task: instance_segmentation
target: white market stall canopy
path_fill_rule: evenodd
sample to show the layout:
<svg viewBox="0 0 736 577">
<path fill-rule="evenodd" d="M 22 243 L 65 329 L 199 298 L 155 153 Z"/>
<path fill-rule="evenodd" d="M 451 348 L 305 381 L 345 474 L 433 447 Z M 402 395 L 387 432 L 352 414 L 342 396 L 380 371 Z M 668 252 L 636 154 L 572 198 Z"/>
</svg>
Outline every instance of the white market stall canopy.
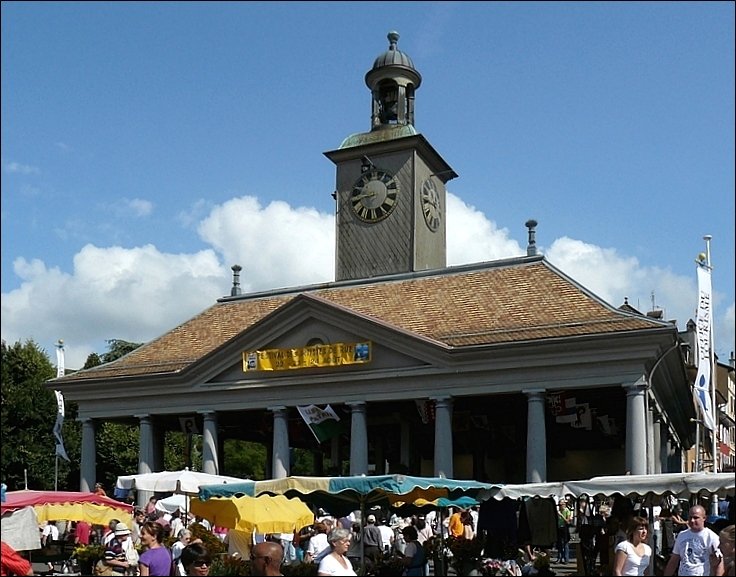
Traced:
<svg viewBox="0 0 736 577">
<path fill-rule="evenodd" d="M 117 477 L 116 487 L 120 489 L 132 489 L 163 493 L 173 493 L 194 496 L 198 495 L 201 486 L 214 484 L 244 483 L 248 480 L 221 475 L 216 475 L 184 469 L 177 471 L 165 471 L 122 476 Z"/>
<path fill-rule="evenodd" d="M 483 492 L 479 496 L 479 500 L 493 499 L 500 500 L 505 498 L 550 497 L 557 499 L 568 496 L 579 497 L 583 495 L 590 496 L 605 495 L 603 496 L 620 495 L 630 497 L 637 497 L 672 495 L 679 497 L 687 497 L 701 493 L 716 494 L 720 497 L 735 494 L 736 478 L 733 473 L 668 473 L 664 474 L 604 476 L 584 480 L 521 484 L 510 484 L 499 486 Z"/>
<path fill-rule="evenodd" d="M 734 494 L 736 479 L 733 473 L 668 473 L 652 475 L 629 475 L 596 477 L 583 481 L 568 481 L 564 483 L 568 493 L 578 497 L 584 494 L 589 496 L 618 494 L 629 497 L 655 495 L 655 496 L 672 495 L 679 497 L 686 497 L 701 493 L 716 494 L 720 497 Z"/>
</svg>

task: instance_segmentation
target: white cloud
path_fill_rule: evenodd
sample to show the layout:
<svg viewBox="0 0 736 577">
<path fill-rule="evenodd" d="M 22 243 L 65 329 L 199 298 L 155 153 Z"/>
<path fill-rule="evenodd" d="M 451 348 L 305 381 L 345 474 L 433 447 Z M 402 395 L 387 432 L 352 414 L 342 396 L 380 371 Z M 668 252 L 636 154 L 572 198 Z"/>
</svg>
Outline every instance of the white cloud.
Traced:
<svg viewBox="0 0 736 577">
<path fill-rule="evenodd" d="M 243 293 L 334 280 L 334 216 L 276 200 L 263 207 L 255 197 L 242 196 L 217 205 L 198 224 L 198 234 L 207 248 L 192 254 L 164 254 L 151 244 L 134 248 L 84 246 L 75 257 L 71 274 L 46 266 L 43 262 L 19 257 L 14 262 L 15 274 L 23 281 L 20 287 L 2 295 L 2 338 L 9 343 L 34 339 L 53 359 L 54 345 L 60 337 L 65 341 L 67 368 L 80 368 L 90 352 L 106 353 L 106 340 L 119 339 L 142 343 L 165 333 L 230 293 L 232 274 L 229 267 L 236 263 L 242 265 L 241 286 Z M 614 306 L 619 306 L 627 296 L 631 305 L 645 312 L 651 308 L 650 294 L 654 291 L 657 305 L 665 309 L 667 319 L 677 319 L 680 329 L 693 314 L 696 295 L 695 278 L 679 276 L 666 269 L 642 266 L 636 258 L 570 238 L 559 238 L 547 249 L 539 247 L 553 265 Z M 449 193 L 447 214 L 448 264 L 462 264 L 526 255 L 526 249 L 476 209 Z M 724 348 L 733 347 L 734 303 L 730 303 L 716 319 L 716 342 L 724 338 Z M 192 207 L 191 216 L 204 207 Z M 519 231 L 526 243 L 526 230 Z M 716 292 L 716 307 L 721 309 Z"/>
<path fill-rule="evenodd" d="M 197 227 L 201 238 L 208 244 L 214 247 L 228 265 L 239 264 L 244 268 L 241 274 L 241 289 L 245 292 L 334 280 L 334 217 L 311 208 L 299 207 L 293 208 L 283 201 L 274 201 L 263 208 L 255 197 L 246 196 L 232 199 L 213 209 L 208 217 Z"/>
<path fill-rule="evenodd" d="M 140 217 L 149 216 L 153 211 L 154 204 L 149 201 L 135 198 L 137 199 L 126 200 L 128 206 L 136 216 Z"/>
<path fill-rule="evenodd" d="M 136 198 L 131 199 L 127 198 L 122 198 L 113 203 L 112 203 L 106 207 L 108 210 L 121 217 L 132 215 L 135 217 L 146 217 L 152 214 L 155 205 L 150 201 L 142 199 Z"/>
<path fill-rule="evenodd" d="M 17 162 L 3 162 L 3 170 L 8 173 L 29 174 L 36 174 L 40 172 L 38 168 L 34 166 L 22 164 Z"/>
</svg>

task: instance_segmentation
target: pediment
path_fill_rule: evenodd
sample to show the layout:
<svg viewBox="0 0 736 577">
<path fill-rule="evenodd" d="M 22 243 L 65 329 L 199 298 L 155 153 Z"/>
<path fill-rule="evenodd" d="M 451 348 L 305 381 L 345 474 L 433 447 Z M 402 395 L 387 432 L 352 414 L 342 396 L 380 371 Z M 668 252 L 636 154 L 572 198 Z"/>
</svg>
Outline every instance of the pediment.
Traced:
<svg viewBox="0 0 736 577">
<path fill-rule="evenodd" d="M 246 379 L 275 379 L 299 376 L 333 375 L 337 373 L 352 374 L 359 372 L 414 368 L 431 366 L 441 360 L 445 347 L 423 337 L 389 325 L 376 318 L 370 317 L 313 295 L 302 294 L 294 298 L 236 336 L 201 363 L 209 369 L 204 381 L 210 384 L 236 382 Z M 353 343 L 369 343 L 371 352 L 370 361 L 336 366 L 322 366 L 274 370 L 244 370 L 243 355 L 250 352 L 273 350 L 286 351 L 322 345 L 355 344 Z M 197 368 L 192 366 L 193 372 L 198 373 Z M 196 380 L 201 383 L 203 374 Z"/>
</svg>

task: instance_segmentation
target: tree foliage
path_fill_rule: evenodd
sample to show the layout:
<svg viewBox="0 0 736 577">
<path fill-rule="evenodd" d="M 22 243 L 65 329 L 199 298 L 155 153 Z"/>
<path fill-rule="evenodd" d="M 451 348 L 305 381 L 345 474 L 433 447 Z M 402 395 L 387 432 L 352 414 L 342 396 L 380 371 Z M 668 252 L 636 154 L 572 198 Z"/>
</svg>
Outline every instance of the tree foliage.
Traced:
<svg viewBox="0 0 736 577">
<path fill-rule="evenodd" d="M 10 489 L 24 489 L 26 472 L 29 487 L 39 489 L 53 489 L 55 474 L 55 439 L 52 431 L 56 418 L 57 406 L 53 391 L 45 387 L 45 382 L 55 376 L 55 370 L 44 351 L 31 339 L 22 344 L 18 342 L 9 347 L 3 340 L 0 363 L 2 379 L 0 393 L 0 415 L 3 440 L 1 452 L 0 476 Z"/>
<path fill-rule="evenodd" d="M 79 490 L 81 451 L 81 423 L 77 421 L 78 406 L 67 400 L 62 435 L 70 462 L 58 458 L 58 478 L 56 472 L 55 439 L 53 429 L 57 415 L 57 406 L 53 391 L 46 384 L 56 376 L 56 370 L 45 351 L 31 340 L 9 346 L 2 341 L 1 423 L 3 440 L 1 451 L 0 478 L 12 491 L 25 487 L 24 477 L 27 471 L 29 489 L 53 490 L 57 478 L 59 490 Z M 97 478 L 110 492 L 119 476 L 138 472 L 139 428 L 136 424 L 105 422 L 98 425 L 96 433 L 96 456 Z M 262 444 L 226 438 L 223 459 L 228 475 L 244 478 L 263 479 L 268 475 L 266 449 Z M 166 431 L 164 446 L 164 469 L 178 470 L 186 467 L 187 437 L 182 431 Z M 91 353 L 85 362 L 84 369 L 115 361 L 141 345 L 118 339 L 107 340 L 109 351 L 103 354 Z M 313 455 L 307 450 L 294 449 L 292 453 L 292 474 L 308 474 L 313 468 Z M 202 437 L 193 434 L 191 448 L 192 468 L 202 470 Z"/>
<path fill-rule="evenodd" d="M 118 359 L 141 346 L 142 343 L 135 343 L 117 339 L 111 339 L 106 341 L 108 343 L 109 351 L 100 356 L 102 363 L 108 363 Z"/>
</svg>

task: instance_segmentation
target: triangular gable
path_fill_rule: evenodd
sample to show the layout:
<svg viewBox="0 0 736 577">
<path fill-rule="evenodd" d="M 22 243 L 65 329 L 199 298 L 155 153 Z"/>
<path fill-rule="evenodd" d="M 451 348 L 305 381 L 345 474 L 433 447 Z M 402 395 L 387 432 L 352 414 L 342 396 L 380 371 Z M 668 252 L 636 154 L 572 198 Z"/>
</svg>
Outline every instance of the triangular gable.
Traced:
<svg viewBox="0 0 736 577">
<path fill-rule="evenodd" d="M 440 363 L 447 348 L 441 344 L 392 326 L 311 294 L 300 294 L 246 329 L 223 346 L 191 367 L 200 383 L 203 376 L 206 381 L 223 382 L 252 377 L 263 378 L 278 378 L 290 373 L 292 377 L 298 371 L 307 374 L 379 370 L 427 366 Z M 270 350 L 286 351 L 303 349 L 315 345 L 335 345 L 339 344 L 370 343 L 371 361 L 337 366 L 327 366 L 281 370 L 244 370 L 243 353 Z M 206 376 L 196 369 L 201 366 L 208 366 Z"/>
</svg>

